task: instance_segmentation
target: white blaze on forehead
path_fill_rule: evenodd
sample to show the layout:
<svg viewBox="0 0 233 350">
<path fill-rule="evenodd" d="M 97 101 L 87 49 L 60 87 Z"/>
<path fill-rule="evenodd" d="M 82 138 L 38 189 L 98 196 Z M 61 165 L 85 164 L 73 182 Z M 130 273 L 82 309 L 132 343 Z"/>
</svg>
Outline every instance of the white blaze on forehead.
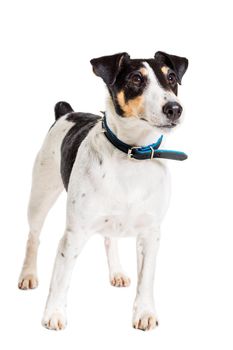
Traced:
<svg viewBox="0 0 233 350">
<path fill-rule="evenodd" d="M 143 64 L 146 68 L 148 73 L 149 86 L 147 87 L 153 89 L 155 93 L 155 90 L 157 90 L 157 94 L 159 93 L 164 94 L 165 91 L 161 86 L 153 70 L 147 62 L 143 62 Z"/>
<path fill-rule="evenodd" d="M 164 89 L 160 84 L 156 76 L 154 71 L 151 67 L 147 62 L 142 62 L 147 71 L 147 75 L 148 81 L 147 85 L 143 94 L 144 100 L 144 116 L 147 120 L 153 124 L 158 125 L 163 125 L 167 123 L 165 121 L 166 117 L 164 113 L 163 114 L 163 109 L 164 105 L 168 102 L 179 102 L 177 96 L 171 91 Z"/>
</svg>

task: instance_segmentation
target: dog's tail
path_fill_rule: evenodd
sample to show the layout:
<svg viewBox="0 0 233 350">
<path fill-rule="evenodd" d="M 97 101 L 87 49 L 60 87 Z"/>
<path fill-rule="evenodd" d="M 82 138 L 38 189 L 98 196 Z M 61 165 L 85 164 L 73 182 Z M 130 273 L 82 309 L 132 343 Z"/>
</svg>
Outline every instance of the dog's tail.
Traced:
<svg viewBox="0 0 233 350">
<path fill-rule="evenodd" d="M 61 117 L 68 113 L 74 112 L 73 111 L 73 110 L 69 103 L 62 101 L 61 101 L 57 103 L 56 104 L 54 108 L 55 114 L 55 119 L 57 120 Z"/>
</svg>

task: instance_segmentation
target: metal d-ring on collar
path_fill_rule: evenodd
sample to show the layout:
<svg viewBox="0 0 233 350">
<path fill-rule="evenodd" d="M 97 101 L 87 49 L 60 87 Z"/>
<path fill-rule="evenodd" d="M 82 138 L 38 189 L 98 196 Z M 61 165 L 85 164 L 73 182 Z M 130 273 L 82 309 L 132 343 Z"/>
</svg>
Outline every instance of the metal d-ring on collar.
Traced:
<svg viewBox="0 0 233 350">
<path fill-rule="evenodd" d="M 106 116 L 105 112 L 101 112 L 103 113 L 102 122 L 102 126 L 104 134 L 109 141 L 118 149 L 127 154 L 130 159 L 135 158 L 133 159 L 141 160 L 148 159 L 161 158 L 177 160 L 185 160 L 188 156 L 184 153 L 179 151 L 169 150 L 159 150 L 163 138 L 162 134 L 159 139 L 155 143 L 145 146 L 140 147 L 136 146 L 129 145 L 125 143 L 119 139 L 117 137 L 111 130 L 107 125 Z"/>
</svg>

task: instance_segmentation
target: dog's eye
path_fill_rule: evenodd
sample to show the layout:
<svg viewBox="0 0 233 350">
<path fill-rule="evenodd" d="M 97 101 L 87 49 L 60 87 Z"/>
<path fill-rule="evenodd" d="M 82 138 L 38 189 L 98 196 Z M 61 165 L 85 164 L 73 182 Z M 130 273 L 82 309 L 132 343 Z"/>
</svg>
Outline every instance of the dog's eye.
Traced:
<svg viewBox="0 0 233 350">
<path fill-rule="evenodd" d="M 168 80 L 171 85 L 175 85 L 177 83 L 177 79 L 175 73 L 174 72 L 170 72 L 167 77 Z"/>
<path fill-rule="evenodd" d="M 130 78 L 130 80 L 134 85 L 139 86 L 140 86 L 143 81 L 143 79 L 140 73 L 134 73 L 136 74 L 132 74 Z"/>
</svg>

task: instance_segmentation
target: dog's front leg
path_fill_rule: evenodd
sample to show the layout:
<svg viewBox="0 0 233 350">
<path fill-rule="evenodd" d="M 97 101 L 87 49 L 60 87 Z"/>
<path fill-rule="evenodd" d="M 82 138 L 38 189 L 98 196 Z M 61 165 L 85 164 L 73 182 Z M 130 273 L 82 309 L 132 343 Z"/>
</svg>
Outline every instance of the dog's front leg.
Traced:
<svg viewBox="0 0 233 350">
<path fill-rule="evenodd" d="M 120 261 L 118 251 L 118 239 L 114 237 L 112 238 L 106 237 L 105 240 L 105 247 L 108 261 L 110 282 L 112 286 L 119 287 L 126 287 L 130 285 L 130 280 L 123 271 Z"/>
<path fill-rule="evenodd" d="M 153 286 L 154 282 L 154 278 L 155 264 L 156 256 L 159 244 L 160 234 L 159 227 L 154 230 L 146 233 L 137 237 L 137 259 L 138 277 L 137 292 L 134 304 L 133 317 L 133 327 L 137 329 L 145 330 L 149 330 L 155 328 L 158 323 L 154 305 Z"/>
<path fill-rule="evenodd" d="M 74 232 L 70 230 L 66 230 L 64 235 L 59 244 L 58 250 L 55 262 L 49 293 L 42 323 L 45 327 L 49 329 L 56 330 L 64 329 L 66 325 L 66 301 L 70 280 L 75 262 L 82 249 L 84 245 L 87 240 L 87 235 L 83 232 Z"/>
</svg>

